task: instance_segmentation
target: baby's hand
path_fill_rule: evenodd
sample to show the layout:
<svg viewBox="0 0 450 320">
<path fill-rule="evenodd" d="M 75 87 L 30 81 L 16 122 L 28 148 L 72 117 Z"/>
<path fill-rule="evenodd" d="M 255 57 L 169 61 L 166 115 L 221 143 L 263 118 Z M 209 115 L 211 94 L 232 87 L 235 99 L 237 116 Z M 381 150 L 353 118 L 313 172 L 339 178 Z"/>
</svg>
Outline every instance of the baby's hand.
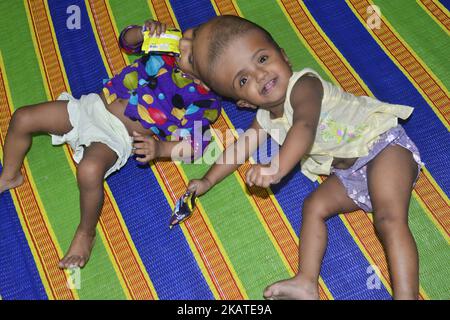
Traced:
<svg viewBox="0 0 450 320">
<path fill-rule="evenodd" d="M 150 19 L 145 22 L 145 30 L 148 30 L 150 35 L 156 36 L 158 37 L 165 32 L 167 28 L 167 24 L 157 21 Z"/>
<path fill-rule="evenodd" d="M 160 154 L 159 146 L 159 142 L 150 136 L 144 136 L 134 131 L 133 132 L 133 154 L 138 155 L 145 155 L 142 157 L 136 157 L 136 160 L 142 163 L 147 163 L 151 160 L 158 158 Z"/>
<path fill-rule="evenodd" d="M 195 179 L 190 181 L 187 189 L 192 192 L 194 192 L 195 191 L 197 196 L 199 196 L 205 193 L 212 187 L 212 183 L 207 179 L 204 178 L 199 180 Z"/>
<path fill-rule="evenodd" d="M 258 164 L 253 166 L 247 171 L 246 178 L 246 182 L 249 187 L 251 187 L 255 185 L 264 188 L 268 188 L 271 184 L 275 184 L 280 181 L 280 177 L 278 175 L 278 169 L 271 165 L 262 165 Z"/>
</svg>

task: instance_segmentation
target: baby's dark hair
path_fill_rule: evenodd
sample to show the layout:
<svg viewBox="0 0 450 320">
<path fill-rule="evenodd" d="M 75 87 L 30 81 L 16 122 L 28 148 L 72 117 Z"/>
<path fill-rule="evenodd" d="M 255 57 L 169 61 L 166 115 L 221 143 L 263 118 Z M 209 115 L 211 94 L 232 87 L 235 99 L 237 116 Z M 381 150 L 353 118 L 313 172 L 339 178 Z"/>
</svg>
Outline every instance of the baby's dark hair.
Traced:
<svg viewBox="0 0 450 320">
<path fill-rule="evenodd" d="M 211 21 L 214 25 L 213 31 L 211 35 L 211 39 L 208 50 L 208 73 L 205 78 L 210 79 L 210 75 L 213 74 L 215 65 L 218 59 L 229 44 L 232 41 L 252 30 L 259 30 L 267 39 L 271 43 L 277 48 L 280 48 L 269 32 L 257 24 L 241 17 L 230 15 L 223 15 L 215 18 Z"/>
</svg>

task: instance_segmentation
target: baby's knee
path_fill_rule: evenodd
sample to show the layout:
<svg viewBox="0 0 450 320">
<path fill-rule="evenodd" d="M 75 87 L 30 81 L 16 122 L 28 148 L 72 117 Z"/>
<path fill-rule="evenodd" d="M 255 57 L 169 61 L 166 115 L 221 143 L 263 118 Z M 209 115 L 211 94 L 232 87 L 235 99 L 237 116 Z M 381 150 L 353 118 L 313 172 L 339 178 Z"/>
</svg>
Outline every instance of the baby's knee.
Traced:
<svg viewBox="0 0 450 320">
<path fill-rule="evenodd" d="M 302 212 L 303 218 L 312 218 L 310 217 L 319 218 L 325 220 L 329 217 L 331 213 L 329 209 L 325 203 L 320 199 L 313 194 L 311 194 L 304 200 Z"/>
<path fill-rule="evenodd" d="M 18 109 L 13 113 L 9 126 L 11 131 L 12 130 L 17 130 L 26 131 L 26 130 L 31 128 L 33 123 L 33 119 L 32 114 L 28 109 L 27 107 L 23 107 Z"/>
<path fill-rule="evenodd" d="M 389 207 L 387 208 L 374 209 L 374 222 L 375 228 L 379 231 L 394 229 L 393 230 L 403 227 L 408 226 L 408 222 L 407 215 L 408 217 L 407 209 L 401 208 Z"/>
<path fill-rule="evenodd" d="M 95 187 L 99 185 L 103 184 L 104 177 L 105 171 L 102 165 L 96 162 L 91 160 L 87 161 L 82 160 L 78 166 L 77 171 L 77 180 L 80 187 Z"/>
</svg>

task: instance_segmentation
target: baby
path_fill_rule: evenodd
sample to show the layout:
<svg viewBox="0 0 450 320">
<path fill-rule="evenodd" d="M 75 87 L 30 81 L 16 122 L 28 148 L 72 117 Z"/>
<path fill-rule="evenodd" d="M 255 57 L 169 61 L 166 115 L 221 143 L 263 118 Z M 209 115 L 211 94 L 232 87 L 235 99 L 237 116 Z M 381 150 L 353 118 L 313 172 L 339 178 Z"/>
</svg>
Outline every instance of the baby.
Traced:
<svg viewBox="0 0 450 320">
<path fill-rule="evenodd" d="M 81 219 L 68 251 L 59 264 L 59 268 L 84 267 L 89 259 L 95 238 L 95 230 L 103 204 L 104 196 L 103 182 L 110 174 L 124 166 L 130 156 L 134 154 L 138 156 L 137 160 L 144 163 L 156 158 L 191 159 L 201 155 L 208 142 L 191 139 L 195 130 L 203 130 L 219 116 L 221 110 L 219 97 L 204 85 L 192 68 L 192 45 L 193 29 L 187 29 L 180 42 L 180 56 L 176 58 L 168 55 L 144 55 L 111 79 L 105 81 L 103 90 L 100 94 L 92 93 L 76 99 L 67 93 L 63 93 L 58 100 L 20 108 L 13 114 L 5 141 L 4 149 L 3 170 L 0 176 L 0 193 L 19 186 L 24 182 L 20 171 L 24 158 L 30 147 L 33 134 L 40 132 L 50 133 L 54 145 L 70 143 L 77 166 L 77 178 L 80 194 Z M 124 29 L 120 36 L 120 46 L 128 52 L 140 53 L 143 39 L 143 30 L 148 30 L 153 36 L 158 36 L 166 30 L 167 25 L 149 19 L 144 26 L 130 26 Z"/>
<path fill-rule="evenodd" d="M 248 130 L 232 145 L 226 149 L 201 180 L 191 180 L 188 189 L 202 195 L 239 167 L 270 134 L 281 146 L 279 152 L 268 165 L 253 165 L 246 174 L 246 181 L 249 186 L 267 187 L 277 183 L 301 162 L 301 170 L 311 181 L 316 181 L 319 175 L 329 176 L 304 202 L 302 210 L 302 225 L 300 233 L 299 260 L 298 273 L 292 278 L 278 282 L 267 287 L 263 294 L 266 299 L 318 299 L 318 280 L 322 261 L 327 245 L 327 233 L 326 220 L 340 213 L 361 209 L 374 213 L 374 225 L 387 255 L 395 299 L 417 299 L 419 287 L 417 247 L 408 225 L 408 212 L 410 196 L 421 166 L 418 149 L 398 123 L 398 118 L 407 119 L 414 110 L 410 107 L 385 103 L 369 97 L 357 97 L 324 80 L 314 70 L 308 69 L 293 72 L 287 56 L 266 30 L 247 20 L 232 16 L 220 16 L 195 29 L 193 69 L 206 83 L 218 93 L 234 99 L 240 107 L 257 109 L 256 117 Z M 209 40 L 209 46 L 196 46 Z"/>
</svg>

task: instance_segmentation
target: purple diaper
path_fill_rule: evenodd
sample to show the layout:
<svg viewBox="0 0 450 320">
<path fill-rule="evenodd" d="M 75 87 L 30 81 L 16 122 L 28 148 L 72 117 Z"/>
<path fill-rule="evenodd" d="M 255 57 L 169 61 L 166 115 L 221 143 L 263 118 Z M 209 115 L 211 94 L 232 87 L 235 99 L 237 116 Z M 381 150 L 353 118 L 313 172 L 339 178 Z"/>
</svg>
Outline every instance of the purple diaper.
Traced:
<svg viewBox="0 0 450 320">
<path fill-rule="evenodd" d="M 345 187 L 348 196 L 362 209 L 367 212 L 372 212 L 372 205 L 368 190 L 367 175 L 366 176 L 367 164 L 383 150 L 390 145 L 399 145 L 407 149 L 412 152 L 414 160 L 417 162 L 419 171 L 423 164 L 421 161 L 419 151 L 415 144 L 407 135 L 401 125 L 397 125 L 399 126 L 392 128 L 379 136 L 378 140 L 372 145 L 367 156 L 361 157 L 357 159 L 353 166 L 347 169 L 332 169 L 331 173 L 337 176 Z M 419 174 L 419 172 L 416 179 L 416 182 Z"/>
</svg>

